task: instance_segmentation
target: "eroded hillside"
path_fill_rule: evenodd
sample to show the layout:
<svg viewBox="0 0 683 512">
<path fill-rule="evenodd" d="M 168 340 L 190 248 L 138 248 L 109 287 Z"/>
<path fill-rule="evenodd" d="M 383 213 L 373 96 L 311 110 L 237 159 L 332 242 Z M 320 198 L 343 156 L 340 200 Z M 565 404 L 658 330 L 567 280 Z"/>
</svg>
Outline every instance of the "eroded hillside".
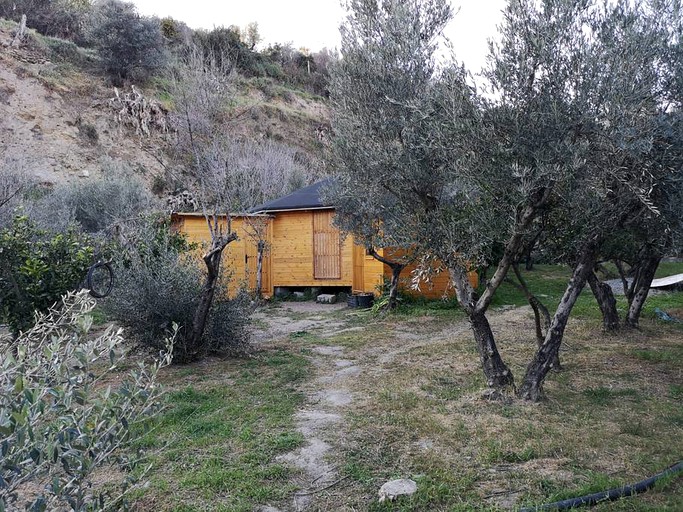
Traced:
<svg viewBox="0 0 683 512">
<path fill-rule="evenodd" d="M 109 100 L 114 96 L 114 90 L 96 69 L 93 55 L 69 43 L 30 32 L 21 44 L 11 45 L 16 24 L 0 19 L 0 149 L 2 164 L 22 168 L 42 182 L 55 183 L 96 177 L 105 170 L 113 167 L 126 166 L 143 175 L 148 183 L 163 183 L 170 166 L 166 153 L 174 141 L 174 132 L 153 131 L 149 136 L 137 134 L 134 128 L 120 124 Z M 321 168 L 322 140 L 328 131 L 328 110 L 324 99 L 264 78 L 248 79 L 237 76 L 236 117 L 224 128 L 238 136 L 255 140 L 267 138 L 296 147 L 313 166 Z M 159 99 L 166 108 L 173 110 L 173 98 L 161 94 L 158 82 L 152 81 L 141 90 L 146 97 Z"/>
</svg>

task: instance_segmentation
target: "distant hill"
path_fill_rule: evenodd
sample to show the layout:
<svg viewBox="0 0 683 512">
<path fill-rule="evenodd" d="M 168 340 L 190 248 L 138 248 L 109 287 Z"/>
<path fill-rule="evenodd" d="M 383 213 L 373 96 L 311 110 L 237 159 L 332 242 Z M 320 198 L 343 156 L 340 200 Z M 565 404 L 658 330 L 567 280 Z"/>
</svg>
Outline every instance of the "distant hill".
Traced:
<svg viewBox="0 0 683 512">
<path fill-rule="evenodd" d="M 94 51 L 77 47 L 73 42 L 43 36 L 30 29 L 21 44 L 12 44 L 17 23 L 0 18 L 0 165 L 20 166 L 45 184 L 92 178 L 113 167 L 128 166 L 141 175 L 159 194 L 172 185 L 164 183 L 167 164 L 166 151 L 173 140 L 173 133 L 152 132 L 149 136 L 138 136 L 133 128 L 119 124 L 108 100 L 114 96 L 114 90 L 98 67 Z M 321 166 L 323 140 L 329 130 L 329 111 L 324 98 L 268 77 L 245 77 L 238 74 L 235 81 L 237 87 L 236 108 L 239 115 L 225 129 L 240 137 L 254 140 L 271 139 L 294 147 L 313 166 Z M 152 79 L 146 85 L 138 87 L 147 98 L 155 98 L 168 109 L 173 109 L 173 100 L 160 92 L 159 80 Z"/>
</svg>

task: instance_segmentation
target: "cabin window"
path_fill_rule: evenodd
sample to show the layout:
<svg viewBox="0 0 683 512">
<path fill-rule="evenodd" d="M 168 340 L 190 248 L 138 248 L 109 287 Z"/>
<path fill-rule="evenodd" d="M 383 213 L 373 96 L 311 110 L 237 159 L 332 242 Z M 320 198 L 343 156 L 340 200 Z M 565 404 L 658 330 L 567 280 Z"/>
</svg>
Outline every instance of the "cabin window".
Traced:
<svg viewBox="0 0 683 512">
<path fill-rule="evenodd" d="M 317 211 L 313 213 L 313 243 L 314 279 L 341 279 L 341 243 L 339 230 L 333 225 L 332 221 L 334 213 L 332 210 Z"/>
</svg>

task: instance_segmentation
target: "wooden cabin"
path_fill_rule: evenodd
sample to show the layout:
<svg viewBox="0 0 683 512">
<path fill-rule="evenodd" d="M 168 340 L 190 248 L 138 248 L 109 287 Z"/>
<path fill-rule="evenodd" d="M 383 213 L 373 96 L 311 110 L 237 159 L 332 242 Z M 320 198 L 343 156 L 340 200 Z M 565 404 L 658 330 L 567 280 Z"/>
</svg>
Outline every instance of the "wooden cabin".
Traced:
<svg viewBox="0 0 683 512">
<path fill-rule="evenodd" d="M 364 247 L 354 244 L 353 235 L 341 233 L 333 223 L 335 208 L 322 202 L 320 192 L 327 182 L 322 181 L 256 207 L 248 214 L 232 215 L 232 229 L 238 233 L 239 239 L 229 245 L 224 254 L 224 269 L 230 269 L 230 291 L 242 286 L 253 292 L 256 288 L 258 245 L 260 240 L 264 248 L 262 259 L 262 296 L 272 297 L 278 289 L 317 288 L 330 288 L 377 294 L 384 280 L 391 277 L 391 269 L 367 254 Z M 204 215 L 195 213 L 175 213 L 172 218 L 174 229 L 187 234 L 191 242 L 209 241 L 209 233 Z M 408 289 L 412 267 L 404 269 L 404 291 L 436 299 L 453 293 L 447 271 L 437 275 L 431 285 L 423 284 L 419 293 Z M 476 273 L 472 273 L 472 279 L 476 279 Z"/>
</svg>

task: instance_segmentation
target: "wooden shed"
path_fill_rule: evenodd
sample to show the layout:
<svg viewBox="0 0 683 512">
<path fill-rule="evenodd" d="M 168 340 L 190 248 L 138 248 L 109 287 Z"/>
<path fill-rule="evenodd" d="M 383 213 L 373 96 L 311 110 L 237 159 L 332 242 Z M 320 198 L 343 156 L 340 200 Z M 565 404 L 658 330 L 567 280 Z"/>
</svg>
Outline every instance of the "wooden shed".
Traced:
<svg viewBox="0 0 683 512">
<path fill-rule="evenodd" d="M 257 269 L 258 263 L 259 241 L 265 241 L 261 275 L 261 287 L 263 295 L 268 296 L 272 295 L 272 283 L 271 270 L 268 247 L 272 240 L 273 217 L 267 215 L 245 214 L 231 214 L 231 229 L 238 233 L 238 239 L 227 246 L 224 252 L 221 269 L 222 277 L 228 281 L 228 292 L 232 296 L 241 288 L 255 292 L 257 288 Z M 190 242 L 199 243 L 201 253 L 201 246 L 208 243 L 210 239 L 210 235 L 206 219 L 202 213 L 173 213 L 171 219 L 171 225 L 174 230 L 185 234 Z M 227 222 L 227 216 L 222 216 L 221 222 Z"/>
<path fill-rule="evenodd" d="M 256 290 L 256 271 L 259 239 L 264 242 L 263 263 L 262 296 L 271 297 L 277 288 L 344 288 L 354 292 L 377 293 L 384 280 L 390 278 L 391 272 L 385 265 L 366 253 L 365 247 L 354 244 L 353 235 L 341 233 L 333 223 L 335 208 L 322 202 L 320 192 L 328 181 L 324 180 L 252 209 L 252 213 L 232 216 L 232 227 L 238 234 L 239 240 L 229 245 L 224 256 L 224 268 L 231 269 L 230 290 L 242 285 L 252 292 Z M 200 242 L 209 240 L 209 232 L 203 215 L 192 213 L 173 214 L 173 227 L 187 235 L 191 241 Z M 428 298 L 440 298 L 445 294 L 452 295 L 453 291 L 449 286 L 450 276 L 445 272 L 436 276 L 431 286 L 423 285 L 419 294 Z M 404 269 L 405 282 L 409 282 L 412 267 Z"/>
</svg>

